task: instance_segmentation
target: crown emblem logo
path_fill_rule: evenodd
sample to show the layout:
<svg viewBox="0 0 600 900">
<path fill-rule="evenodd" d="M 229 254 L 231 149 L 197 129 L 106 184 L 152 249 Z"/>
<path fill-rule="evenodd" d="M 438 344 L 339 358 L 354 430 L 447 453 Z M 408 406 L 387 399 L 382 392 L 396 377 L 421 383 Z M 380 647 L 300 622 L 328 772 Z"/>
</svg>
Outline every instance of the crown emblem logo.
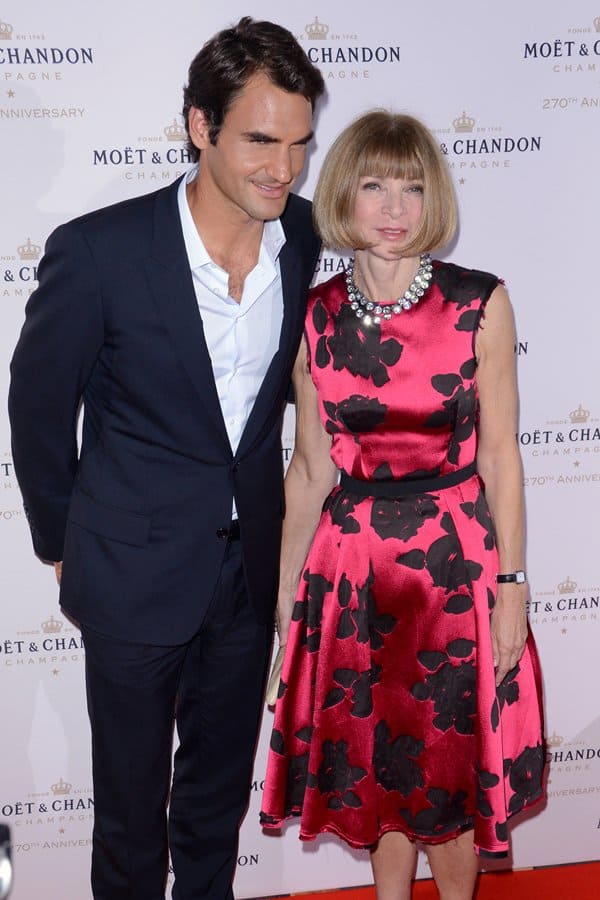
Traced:
<svg viewBox="0 0 600 900">
<path fill-rule="evenodd" d="M 61 777 L 58 782 L 50 786 L 53 794 L 58 796 L 62 795 L 66 795 L 70 793 L 72 786 L 72 784 L 64 781 Z"/>
<path fill-rule="evenodd" d="M 547 743 L 548 747 L 555 748 L 560 747 L 563 743 L 565 737 L 557 735 L 555 731 L 552 735 L 547 738 Z"/>
<path fill-rule="evenodd" d="M 36 260 L 40 257 L 41 251 L 41 246 L 32 243 L 29 237 L 26 244 L 17 247 L 18 254 L 21 260 Z"/>
<path fill-rule="evenodd" d="M 59 633 L 63 627 L 63 623 L 59 620 L 57 620 L 51 615 L 49 619 L 42 622 L 41 627 L 43 632 L 47 634 Z"/>
<path fill-rule="evenodd" d="M 186 139 L 186 133 L 184 127 L 179 124 L 174 117 L 172 124 L 164 128 L 163 132 L 168 141 L 182 141 Z"/>
<path fill-rule="evenodd" d="M 326 38 L 329 31 L 329 26 L 319 21 L 318 17 L 316 15 L 314 21 L 306 26 L 305 30 L 310 40 L 323 40 Z"/>
<path fill-rule="evenodd" d="M 583 423 L 587 422 L 590 414 L 590 410 L 583 409 L 581 402 L 578 408 L 570 412 L 569 416 L 572 423 Z"/>
<path fill-rule="evenodd" d="M 593 21 L 593 23 L 597 32 L 600 32 L 600 16 L 597 16 Z"/>
<path fill-rule="evenodd" d="M 13 28 L 10 24 L 0 21 L 0 40 L 9 40 L 12 38 Z"/>
<path fill-rule="evenodd" d="M 562 582 L 558 583 L 558 590 L 560 594 L 570 594 L 574 593 L 577 588 L 577 583 L 571 580 L 568 575 L 567 578 Z"/>
<path fill-rule="evenodd" d="M 460 133 L 465 133 L 472 132 L 475 124 L 475 119 L 466 115 L 466 113 L 463 109 L 462 115 L 453 120 L 453 124 L 455 132 Z"/>
</svg>

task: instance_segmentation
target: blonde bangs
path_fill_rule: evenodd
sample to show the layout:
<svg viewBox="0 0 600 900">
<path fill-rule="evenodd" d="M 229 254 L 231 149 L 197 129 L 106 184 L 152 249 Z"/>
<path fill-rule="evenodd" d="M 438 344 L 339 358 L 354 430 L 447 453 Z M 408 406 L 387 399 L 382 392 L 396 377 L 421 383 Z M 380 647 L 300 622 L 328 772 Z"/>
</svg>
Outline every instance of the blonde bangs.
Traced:
<svg viewBox="0 0 600 900">
<path fill-rule="evenodd" d="M 424 169 L 413 148 L 404 142 L 399 140 L 396 136 L 382 144 L 378 134 L 373 142 L 375 146 L 366 146 L 364 152 L 359 158 L 359 164 L 358 177 L 376 177 L 398 179 L 410 181 L 424 179 Z"/>
</svg>

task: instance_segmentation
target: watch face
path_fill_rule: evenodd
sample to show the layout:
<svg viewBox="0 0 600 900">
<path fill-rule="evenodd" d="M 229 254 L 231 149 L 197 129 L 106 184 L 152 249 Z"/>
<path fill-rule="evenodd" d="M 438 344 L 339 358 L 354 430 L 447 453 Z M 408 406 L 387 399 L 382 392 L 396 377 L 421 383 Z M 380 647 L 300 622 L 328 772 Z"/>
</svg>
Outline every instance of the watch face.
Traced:
<svg viewBox="0 0 600 900">
<path fill-rule="evenodd" d="M 526 576 L 524 570 L 520 570 L 515 573 L 516 577 L 516 582 L 520 584 L 520 583 L 524 583 L 526 580 Z"/>
</svg>

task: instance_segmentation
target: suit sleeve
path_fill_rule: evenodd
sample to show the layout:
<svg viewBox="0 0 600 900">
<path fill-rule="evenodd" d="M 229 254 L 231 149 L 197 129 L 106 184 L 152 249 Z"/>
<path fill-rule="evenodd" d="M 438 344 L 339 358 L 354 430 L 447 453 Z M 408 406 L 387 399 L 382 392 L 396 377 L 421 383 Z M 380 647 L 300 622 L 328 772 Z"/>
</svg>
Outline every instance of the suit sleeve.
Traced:
<svg viewBox="0 0 600 900">
<path fill-rule="evenodd" d="M 319 238 L 314 233 L 309 257 L 310 261 L 310 270 L 311 274 L 307 289 L 306 297 L 315 277 L 317 263 L 322 249 L 322 244 Z M 295 394 L 293 382 L 291 378 L 288 387 L 286 403 L 290 404 L 295 404 Z"/>
<path fill-rule="evenodd" d="M 9 398 L 13 461 L 32 535 L 35 552 L 44 560 L 57 561 L 62 559 L 68 508 L 77 466 L 77 419 L 83 391 L 93 369 L 103 342 L 103 321 L 100 281 L 90 249 L 77 224 L 71 223 L 57 229 L 49 238 L 38 270 L 39 286 L 27 302 L 25 322 L 12 359 Z"/>
</svg>

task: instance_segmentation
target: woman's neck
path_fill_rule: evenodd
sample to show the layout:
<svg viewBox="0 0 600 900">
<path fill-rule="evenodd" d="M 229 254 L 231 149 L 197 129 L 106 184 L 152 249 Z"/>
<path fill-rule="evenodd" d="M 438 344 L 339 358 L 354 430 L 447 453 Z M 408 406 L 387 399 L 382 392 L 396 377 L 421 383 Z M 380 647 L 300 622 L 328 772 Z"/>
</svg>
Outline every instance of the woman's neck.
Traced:
<svg viewBox="0 0 600 900">
<path fill-rule="evenodd" d="M 389 302 L 397 299 L 403 295 L 410 285 L 419 266 L 419 257 L 413 256 L 389 260 L 378 257 L 366 250 L 357 250 L 355 254 L 354 275 L 354 281 L 358 288 L 371 300 L 378 302 Z"/>
</svg>

